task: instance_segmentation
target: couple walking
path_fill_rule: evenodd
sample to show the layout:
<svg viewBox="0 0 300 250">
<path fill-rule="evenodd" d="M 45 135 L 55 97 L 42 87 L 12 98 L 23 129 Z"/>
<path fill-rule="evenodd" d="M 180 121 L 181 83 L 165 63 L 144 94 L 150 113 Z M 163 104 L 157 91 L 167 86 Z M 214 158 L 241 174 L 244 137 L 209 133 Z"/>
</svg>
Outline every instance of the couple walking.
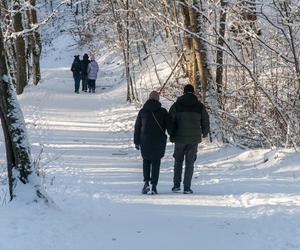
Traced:
<svg viewBox="0 0 300 250">
<path fill-rule="evenodd" d="M 157 185 L 159 177 L 161 159 L 164 155 L 166 146 L 167 138 L 165 131 L 167 130 L 170 137 L 170 141 L 175 143 L 174 153 L 173 156 L 175 160 L 174 167 L 174 174 L 173 181 L 174 185 L 172 189 L 173 192 L 181 192 L 181 186 L 183 163 L 185 159 L 185 169 L 183 183 L 184 188 L 183 193 L 188 194 L 193 193 L 191 186 L 191 182 L 193 174 L 194 165 L 197 155 L 198 143 L 200 143 L 202 138 L 207 136 L 209 132 L 209 117 L 204 105 L 198 100 L 194 93 L 194 88 L 190 83 L 184 87 L 184 93 L 171 107 L 168 114 L 166 109 L 162 108 L 159 99 L 159 93 L 155 91 L 151 92 L 148 99 L 138 114 L 135 125 L 134 136 L 134 141 L 136 149 L 141 149 L 143 161 L 143 166 L 144 186 L 141 193 L 146 194 L 150 192 L 150 181 L 152 185 L 151 194 L 157 194 Z"/>
</svg>

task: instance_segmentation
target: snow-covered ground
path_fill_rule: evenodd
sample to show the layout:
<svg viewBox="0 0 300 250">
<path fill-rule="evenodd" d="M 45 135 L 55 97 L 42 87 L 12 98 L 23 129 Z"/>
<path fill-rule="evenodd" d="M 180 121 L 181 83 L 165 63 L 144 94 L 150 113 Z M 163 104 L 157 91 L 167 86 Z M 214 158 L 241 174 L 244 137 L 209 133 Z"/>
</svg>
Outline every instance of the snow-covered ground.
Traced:
<svg viewBox="0 0 300 250">
<path fill-rule="evenodd" d="M 191 195 L 175 194 L 171 192 L 173 172 L 172 144 L 168 143 L 166 155 L 162 162 L 158 191 L 158 195 L 141 195 L 142 177 L 141 157 L 132 145 L 133 126 L 138 108 L 125 102 L 126 87 L 122 78 L 121 66 L 112 54 L 104 54 L 99 58 L 100 70 L 96 94 L 82 93 L 78 95 L 74 93 L 70 67 L 72 59 L 71 53 L 65 53 L 58 62 L 43 61 L 43 82 L 38 86 L 29 86 L 20 98 L 26 122 L 34 156 L 44 174 L 43 180 L 49 194 L 56 203 L 56 207 L 48 207 L 42 204 L 27 204 L 20 199 L 0 207 L 0 250 L 151 250 L 155 249 L 164 250 L 217 250 L 300 249 L 300 154 L 290 150 L 244 150 L 228 145 L 217 145 L 206 142 L 200 145 L 192 186 L 195 193 Z M 4 169 L 5 161 L 3 138 L 1 133 L 0 150 L 0 167 Z M 3 175 L 0 171 L 0 188 L 3 194 L 6 187 Z M 0 201 L 5 200 L 1 194 Z"/>
</svg>

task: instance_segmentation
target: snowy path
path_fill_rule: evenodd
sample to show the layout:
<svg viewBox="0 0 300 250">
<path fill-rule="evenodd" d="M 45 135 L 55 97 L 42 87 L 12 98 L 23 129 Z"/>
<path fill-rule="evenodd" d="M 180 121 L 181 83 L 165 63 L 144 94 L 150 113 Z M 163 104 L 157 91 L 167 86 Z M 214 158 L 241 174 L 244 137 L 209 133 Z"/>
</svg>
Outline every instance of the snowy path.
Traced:
<svg viewBox="0 0 300 250">
<path fill-rule="evenodd" d="M 252 150 L 244 151 L 228 146 L 200 145 L 193 182 L 194 195 L 174 194 L 170 192 L 172 184 L 172 144 L 168 145 L 166 156 L 163 161 L 157 196 L 141 196 L 142 179 L 141 160 L 137 151 L 132 148 L 132 129 L 137 110 L 133 105 L 124 104 L 125 87 L 117 84 L 111 88 L 104 90 L 98 88 L 96 94 L 81 93 L 80 95 L 73 94 L 73 85 L 68 68 L 46 69 L 43 83 L 38 87 L 30 87 L 21 99 L 35 157 L 43 147 L 40 165 L 44 167 L 46 174 L 45 181 L 49 193 L 58 205 L 58 210 L 15 203 L 1 209 L 0 216 L 1 229 L 0 234 L 5 241 L 0 241 L 0 250 L 57 250 L 109 250 L 113 249 L 128 250 L 148 249 L 175 250 L 218 249 L 222 250 L 245 249 L 300 249 L 300 175 L 299 154 L 284 152 L 270 152 L 262 150 Z M 99 81 L 98 85 L 109 85 L 113 78 L 107 77 L 104 82 Z"/>
</svg>

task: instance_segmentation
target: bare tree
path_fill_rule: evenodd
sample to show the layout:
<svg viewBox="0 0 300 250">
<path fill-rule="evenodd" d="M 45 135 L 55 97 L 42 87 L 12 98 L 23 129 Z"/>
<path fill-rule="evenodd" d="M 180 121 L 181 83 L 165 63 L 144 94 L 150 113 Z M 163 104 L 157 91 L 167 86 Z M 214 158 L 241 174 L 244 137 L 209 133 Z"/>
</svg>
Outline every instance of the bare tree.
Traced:
<svg viewBox="0 0 300 250">
<path fill-rule="evenodd" d="M 7 164 L 9 183 L 9 191 L 11 199 L 17 198 L 21 189 L 19 186 L 24 185 L 32 185 L 32 194 L 33 200 L 37 201 L 41 199 L 47 202 L 51 201 L 47 197 L 37 179 L 33 164 L 31 158 L 30 148 L 28 140 L 24 118 L 16 97 L 15 90 L 11 82 L 8 74 L 4 48 L 2 30 L 0 25 L 0 101 L 0 114 L 2 127 L 5 139 L 6 152 L 7 158 Z"/>
<path fill-rule="evenodd" d="M 121 47 L 123 54 L 127 84 L 127 91 L 126 100 L 130 102 L 136 101 L 138 100 L 136 88 L 132 74 L 131 67 L 131 40 L 130 42 L 131 36 L 130 31 L 132 19 L 132 16 L 130 8 L 130 0 L 123 0 L 115 1 L 109 0 L 112 14 L 113 14 L 113 18 L 116 23 L 119 43 Z"/>
</svg>

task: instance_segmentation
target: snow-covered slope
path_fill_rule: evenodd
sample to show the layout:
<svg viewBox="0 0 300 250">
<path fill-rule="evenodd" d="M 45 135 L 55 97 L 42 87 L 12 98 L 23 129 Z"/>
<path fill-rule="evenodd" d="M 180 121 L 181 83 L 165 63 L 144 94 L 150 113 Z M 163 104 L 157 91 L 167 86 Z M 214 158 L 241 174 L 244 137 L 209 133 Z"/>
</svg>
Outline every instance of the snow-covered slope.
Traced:
<svg viewBox="0 0 300 250">
<path fill-rule="evenodd" d="M 61 56 L 62 61 L 54 61 L 55 56 L 43 59 L 43 82 L 38 86 L 29 86 L 20 98 L 26 120 L 34 157 L 39 163 L 47 191 L 58 207 L 50 208 L 40 204 L 26 204 L 20 199 L 0 207 L 0 250 L 7 250 L 134 250 L 143 249 L 182 250 L 285 249 L 300 249 L 300 154 L 289 150 L 244 150 L 228 145 L 217 145 L 206 142 L 200 145 L 192 186 L 195 193 L 191 195 L 175 194 L 171 192 L 173 173 L 172 143 L 168 143 L 166 155 L 162 162 L 158 191 L 158 195 L 141 195 L 142 181 L 141 156 L 134 149 L 132 142 L 133 125 L 138 109 L 135 105 L 127 104 L 125 100 L 126 88 L 118 55 L 112 54 L 104 50 L 98 59 L 100 70 L 96 94 L 82 93 L 78 95 L 74 93 L 70 65 L 74 51 L 67 52 Z M 0 167 L 5 166 L 3 136 L 0 134 Z M 5 175 L 0 172 L 1 203 L 6 189 Z"/>
</svg>

